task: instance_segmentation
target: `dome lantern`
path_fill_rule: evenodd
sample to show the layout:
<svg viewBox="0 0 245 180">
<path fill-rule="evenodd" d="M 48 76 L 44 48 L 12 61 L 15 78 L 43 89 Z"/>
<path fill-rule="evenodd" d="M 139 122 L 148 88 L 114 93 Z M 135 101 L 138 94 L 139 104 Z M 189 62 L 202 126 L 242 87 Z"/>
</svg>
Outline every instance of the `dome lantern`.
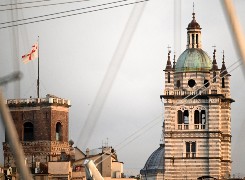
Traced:
<svg viewBox="0 0 245 180">
<path fill-rule="evenodd" d="M 187 49 L 190 48 L 197 48 L 201 49 L 202 48 L 201 39 L 201 28 L 199 24 L 199 22 L 198 24 L 195 18 L 195 14 L 193 9 L 192 17 L 192 21 L 188 24 L 187 31 Z"/>
</svg>

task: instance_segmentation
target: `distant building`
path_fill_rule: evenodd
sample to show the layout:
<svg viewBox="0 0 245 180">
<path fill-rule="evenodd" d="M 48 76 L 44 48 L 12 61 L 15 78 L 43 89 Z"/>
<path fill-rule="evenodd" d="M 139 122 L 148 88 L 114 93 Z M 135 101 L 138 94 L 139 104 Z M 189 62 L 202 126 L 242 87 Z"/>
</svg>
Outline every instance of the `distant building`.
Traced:
<svg viewBox="0 0 245 180">
<path fill-rule="evenodd" d="M 224 52 L 223 54 L 222 65 L 219 69 L 216 59 L 216 50 L 214 49 L 212 61 L 206 52 L 202 50 L 201 26 L 197 23 L 194 12 L 192 19 L 187 28 L 187 43 L 186 50 L 181 54 L 176 63 L 174 55 L 173 66 L 170 57 L 171 50 L 168 53 L 168 57 L 165 72 L 165 84 L 164 95 L 159 96 L 164 104 L 164 110 L 165 114 L 163 128 L 164 145 L 162 151 L 164 154 L 162 167 L 163 177 L 159 177 L 157 172 L 161 172 L 159 169 L 159 158 L 154 162 L 149 162 L 157 153 L 159 149 L 154 152 L 147 161 L 145 166 L 141 171 L 141 175 L 143 179 L 153 180 L 158 179 L 174 180 L 193 179 L 229 179 L 231 172 L 231 103 L 235 101 L 230 96 L 230 75 L 227 70 L 225 65 Z"/>
<path fill-rule="evenodd" d="M 161 180 L 163 179 L 164 169 L 164 144 L 160 144 L 160 147 L 152 153 L 146 162 L 146 163 L 143 169 L 140 170 L 141 178 L 143 180 L 153 180 L 157 179 Z"/>
<path fill-rule="evenodd" d="M 116 152 L 115 151 L 112 147 L 107 146 L 103 146 L 102 148 L 97 151 L 91 151 L 88 149 L 86 150 L 86 154 L 85 154 L 77 148 L 75 146 L 75 155 L 76 159 L 74 163 L 73 164 L 73 170 L 75 171 L 73 174 L 75 179 L 75 172 L 82 172 L 82 177 L 85 177 L 85 173 L 84 162 L 87 159 L 93 160 L 96 166 L 103 178 L 108 179 L 117 179 L 124 178 L 123 169 L 123 162 L 118 161 Z"/>
</svg>

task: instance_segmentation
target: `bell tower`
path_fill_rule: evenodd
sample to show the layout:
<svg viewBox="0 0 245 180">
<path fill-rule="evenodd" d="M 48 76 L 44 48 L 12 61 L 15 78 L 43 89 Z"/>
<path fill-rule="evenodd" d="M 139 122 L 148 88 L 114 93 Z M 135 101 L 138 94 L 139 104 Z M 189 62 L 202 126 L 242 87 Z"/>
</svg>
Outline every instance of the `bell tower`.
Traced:
<svg viewBox="0 0 245 180">
<path fill-rule="evenodd" d="M 68 140 L 69 120 L 69 113 L 70 101 L 65 99 L 60 98 L 49 94 L 44 98 L 13 99 L 8 99 L 7 104 L 10 110 L 19 138 L 19 140 L 23 148 L 26 158 L 26 163 L 31 169 L 33 173 L 47 173 L 47 165 L 49 161 L 60 161 L 64 160 L 64 153 L 67 158 L 70 154 L 70 148 Z M 7 137 L 3 144 L 4 156 L 4 167 L 16 167 L 10 148 Z"/>
<path fill-rule="evenodd" d="M 206 177 L 220 179 L 229 177 L 231 172 L 231 103 L 235 101 L 230 96 L 230 75 L 227 70 L 225 65 L 224 54 L 223 56 L 221 69 L 218 68 L 216 57 L 216 50 L 214 49 L 212 61 L 206 52 L 202 50 L 201 35 L 201 28 L 196 19 L 194 11 L 192 19 L 187 28 L 187 49 L 181 54 L 176 63 L 174 58 L 173 67 L 170 61 L 170 52 L 168 52 L 167 64 L 165 70 L 165 86 L 163 95 L 159 96 L 164 103 L 165 116 L 164 118 L 163 131 L 165 143 L 164 162 L 164 179 L 173 180 L 194 179 Z"/>
</svg>

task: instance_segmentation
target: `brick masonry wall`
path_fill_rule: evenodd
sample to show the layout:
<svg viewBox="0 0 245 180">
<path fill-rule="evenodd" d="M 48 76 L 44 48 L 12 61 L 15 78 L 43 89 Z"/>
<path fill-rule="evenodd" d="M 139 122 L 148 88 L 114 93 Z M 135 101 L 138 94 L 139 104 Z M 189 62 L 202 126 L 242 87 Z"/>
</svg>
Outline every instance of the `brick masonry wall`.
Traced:
<svg viewBox="0 0 245 180">
<path fill-rule="evenodd" d="M 56 104 L 34 104 L 10 104 L 10 111 L 21 143 L 25 154 L 27 163 L 29 167 L 33 167 L 33 162 L 37 161 L 45 163 L 50 160 L 55 161 L 59 160 L 61 152 L 65 152 L 68 156 L 70 153 L 70 148 L 68 142 L 69 118 L 69 106 L 60 105 Z M 7 141 L 3 143 L 4 157 L 4 163 L 5 167 L 10 166 L 15 167 L 15 162 L 8 143 Z M 24 123 L 29 122 L 33 124 L 34 141 L 24 141 Z M 56 126 L 57 122 L 61 124 L 61 140 L 56 142 Z"/>
</svg>

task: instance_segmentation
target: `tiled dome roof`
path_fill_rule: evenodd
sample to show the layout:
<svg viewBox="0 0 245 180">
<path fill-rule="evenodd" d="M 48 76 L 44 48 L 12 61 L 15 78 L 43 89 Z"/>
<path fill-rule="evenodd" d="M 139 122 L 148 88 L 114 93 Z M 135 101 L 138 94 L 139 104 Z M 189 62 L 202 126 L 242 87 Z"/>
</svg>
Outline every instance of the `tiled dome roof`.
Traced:
<svg viewBox="0 0 245 180">
<path fill-rule="evenodd" d="M 146 162 L 146 163 L 143 169 L 140 170 L 140 174 L 143 175 L 150 173 L 152 174 L 155 173 L 163 173 L 164 169 L 164 150 L 165 152 L 164 144 L 160 144 L 160 147 L 152 153 Z"/>
<path fill-rule="evenodd" d="M 191 49 L 186 49 L 179 57 L 177 61 L 176 66 L 175 68 L 176 72 L 182 72 L 199 71 L 209 71 L 212 67 L 212 62 L 210 58 L 207 54 L 206 52 L 201 49 L 193 48 L 189 48 Z"/>
</svg>

